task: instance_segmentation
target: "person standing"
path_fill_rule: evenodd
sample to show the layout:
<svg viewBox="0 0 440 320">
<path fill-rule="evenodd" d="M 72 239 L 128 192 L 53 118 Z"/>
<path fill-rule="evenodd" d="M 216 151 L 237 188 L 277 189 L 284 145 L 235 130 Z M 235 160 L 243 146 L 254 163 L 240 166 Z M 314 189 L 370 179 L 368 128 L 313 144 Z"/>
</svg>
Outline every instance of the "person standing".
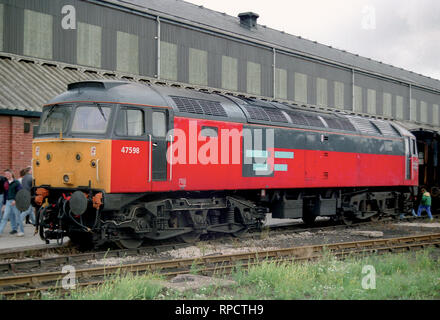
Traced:
<svg viewBox="0 0 440 320">
<path fill-rule="evenodd" d="M 28 168 L 21 170 L 23 171 L 22 180 L 22 187 L 30 192 L 32 187 L 32 167 L 26 167 Z M 19 224 L 21 234 L 22 233 L 24 233 L 23 222 L 25 218 L 29 217 L 32 224 L 35 225 L 35 218 L 34 209 L 32 205 L 32 203 L 27 210 L 22 212 L 19 218 L 21 222 L 21 224 Z"/>
<path fill-rule="evenodd" d="M 3 207 L 4 194 L 5 190 L 4 189 L 4 185 L 7 180 L 5 177 L 0 175 L 0 207 Z M 0 212 L 0 217 L 2 216 L 2 212 Z M 1 217 L 0 219 L 1 221 Z"/>
<path fill-rule="evenodd" d="M 426 211 L 428 214 L 430 221 L 434 220 L 433 219 L 430 208 L 431 206 L 431 198 L 430 194 L 425 188 L 421 188 L 422 196 L 421 202 L 418 208 L 417 216 L 420 217 L 421 217 L 421 215 L 422 211 Z"/>
<path fill-rule="evenodd" d="M 2 210 L 3 216 L 0 223 L 0 235 L 1 235 L 9 219 L 11 222 L 12 232 L 11 230 L 10 234 L 17 234 L 17 236 L 23 236 L 24 234 L 17 233 L 16 219 L 16 218 L 20 213 L 15 204 L 15 198 L 17 193 L 22 187 L 19 181 L 15 179 L 13 172 L 9 168 L 4 172 L 7 180 L 4 184 L 4 196 Z"/>
</svg>

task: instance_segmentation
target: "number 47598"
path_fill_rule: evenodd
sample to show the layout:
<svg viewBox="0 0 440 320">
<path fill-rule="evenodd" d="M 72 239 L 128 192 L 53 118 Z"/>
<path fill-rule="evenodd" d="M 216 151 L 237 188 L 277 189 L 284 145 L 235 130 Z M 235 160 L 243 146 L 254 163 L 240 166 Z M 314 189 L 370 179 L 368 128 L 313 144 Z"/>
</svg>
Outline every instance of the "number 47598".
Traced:
<svg viewBox="0 0 440 320">
<path fill-rule="evenodd" d="M 121 152 L 121 153 L 128 154 L 139 154 L 140 152 L 140 147 L 122 147 Z"/>
</svg>

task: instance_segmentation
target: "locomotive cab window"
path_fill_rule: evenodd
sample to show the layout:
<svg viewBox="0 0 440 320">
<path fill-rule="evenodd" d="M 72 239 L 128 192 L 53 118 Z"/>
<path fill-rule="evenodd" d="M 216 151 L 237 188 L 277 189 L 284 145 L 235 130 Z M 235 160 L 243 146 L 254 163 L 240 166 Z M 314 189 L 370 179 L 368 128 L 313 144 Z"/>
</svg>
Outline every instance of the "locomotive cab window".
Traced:
<svg viewBox="0 0 440 320">
<path fill-rule="evenodd" d="M 166 133 L 166 118 L 165 113 L 161 112 L 153 112 L 152 117 L 152 128 L 153 136 L 158 137 L 165 137 Z"/>
<path fill-rule="evenodd" d="M 116 127 L 115 131 L 116 135 L 121 136 L 143 136 L 145 132 L 145 124 L 144 113 L 141 109 L 125 108 L 120 108 L 116 122 Z"/>
<path fill-rule="evenodd" d="M 417 150 L 416 141 L 417 140 L 411 139 L 411 144 L 412 146 L 411 151 L 412 149 L 412 154 L 413 156 L 417 156 Z"/>
<path fill-rule="evenodd" d="M 44 108 L 38 132 L 38 134 L 59 134 L 61 130 L 61 132 L 65 133 L 67 129 L 70 119 L 72 112 L 72 106 L 62 106 L 52 105 Z"/>
<path fill-rule="evenodd" d="M 94 106 L 80 106 L 76 108 L 76 109 L 72 126 L 72 132 L 78 133 L 82 133 L 101 134 L 106 132 L 109 121 L 111 111 L 110 107 L 97 106 L 93 105 Z"/>
</svg>

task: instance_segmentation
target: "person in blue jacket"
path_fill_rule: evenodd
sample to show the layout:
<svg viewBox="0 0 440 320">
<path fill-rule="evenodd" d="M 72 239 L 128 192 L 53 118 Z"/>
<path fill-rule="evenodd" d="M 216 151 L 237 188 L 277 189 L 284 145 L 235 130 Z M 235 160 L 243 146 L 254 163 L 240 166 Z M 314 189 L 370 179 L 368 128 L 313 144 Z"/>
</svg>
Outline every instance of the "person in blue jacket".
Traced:
<svg viewBox="0 0 440 320">
<path fill-rule="evenodd" d="M 0 235 L 2 234 L 5 227 L 9 219 L 10 220 L 12 229 L 11 234 L 17 234 L 17 236 L 24 236 L 24 233 L 17 233 L 17 225 L 16 218 L 19 217 L 20 213 L 15 204 L 15 199 L 18 191 L 22 189 L 21 183 L 15 179 L 13 172 L 9 168 L 4 172 L 7 181 L 4 182 L 4 197 L 3 201 L 2 210 L 3 216 L 0 223 Z"/>
</svg>

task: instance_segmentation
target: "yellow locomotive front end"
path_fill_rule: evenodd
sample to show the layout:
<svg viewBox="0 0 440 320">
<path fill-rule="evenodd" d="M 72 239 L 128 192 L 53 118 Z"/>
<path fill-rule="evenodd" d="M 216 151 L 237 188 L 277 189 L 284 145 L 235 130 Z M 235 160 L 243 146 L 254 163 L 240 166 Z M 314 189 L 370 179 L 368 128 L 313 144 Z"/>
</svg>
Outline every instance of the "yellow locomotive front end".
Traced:
<svg viewBox="0 0 440 320">
<path fill-rule="evenodd" d="M 52 188 L 62 188 L 75 189 L 79 187 L 85 187 L 102 190 L 106 192 L 110 192 L 111 141 L 102 139 L 66 139 L 61 137 L 57 139 L 52 138 L 46 139 L 37 139 L 33 141 L 33 168 L 35 183 L 36 186 L 48 185 Z"/>
<path fill-rule="evenodd" d="M 63 103 L 45 106 L 42 115 L 38 132 L 33 142 L 33 176 L 32 203 L 37 209 L 37 228 L 43 240 L 57 239 L 60 244 L 66 235 L 75 242 L 81 243 L 85 238 L 89 243 L 93 234 L 92 229 L 100 220 L 101 215 L 100 210 L 103 206 L 103 195 L 110 192 L 111 174 L 111 141 L 108 136 L 114 109 L 113 104 L 99 104 L 92 102 L 79 102 L 77 103 Z"/>
</svg>

